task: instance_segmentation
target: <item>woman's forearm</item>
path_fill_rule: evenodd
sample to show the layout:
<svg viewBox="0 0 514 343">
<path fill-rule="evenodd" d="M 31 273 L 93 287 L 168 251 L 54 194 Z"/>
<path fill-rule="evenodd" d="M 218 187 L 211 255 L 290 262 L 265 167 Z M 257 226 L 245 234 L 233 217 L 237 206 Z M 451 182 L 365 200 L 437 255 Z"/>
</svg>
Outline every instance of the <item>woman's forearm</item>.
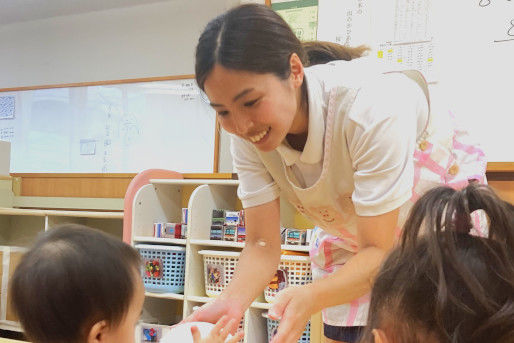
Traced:
<svg viewBox="0 0 514 343">
<path fill-rule="evenodd" d="M 241 254 L 233 279 L 220 297 L 228 299 L 237 306 L 241 306 L 239 310 L 245 311 L 269 283 L 273 276 L 276 272 L 280 258 L 281 251 L 280 220 L 280 204 L 278 198 L 268 203 L 245 209 L 245 213 L 247 229 L 246 236 L 246 244 Z"/>
<path fill-rule="evenodd" d="M 325 308 L 348 303 L 370 292 L 373 281 L 380 266 L 388 251 L 377 247 L 370 246 L 361 250 L 351 258 L 339 269 L 327 277 L 316 281 L 308 286 L 309 293 L 313 295 L 312 304 L 312 313 L 316 313 Z"/>
<path fill-rule="evenodd" d="M 280 260 L 280 245 L 276 246 L 261 242 L 248 242 L 242 252 L 233 278 L 221 296 L 223 298 L 228 298 L 239 306 L 244 310 L 249 307 L 254 300 L 263 290 L 269 283 L 276 272 L 278 264 Z"/>
</svg>

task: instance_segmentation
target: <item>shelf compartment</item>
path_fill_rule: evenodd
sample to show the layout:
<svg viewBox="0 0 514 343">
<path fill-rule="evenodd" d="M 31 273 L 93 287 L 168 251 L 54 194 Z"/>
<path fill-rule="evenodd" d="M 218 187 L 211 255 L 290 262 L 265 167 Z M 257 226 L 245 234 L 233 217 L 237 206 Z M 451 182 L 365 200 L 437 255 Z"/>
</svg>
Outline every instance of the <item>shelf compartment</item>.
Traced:
<svg viewBox="0 0 514 343">
<path fill-rule="evenodd" d="M 147 297 L 165 299 L 175 300 L 179 300 L 183 301 L 184 300 L 184 296 L 183 294 L 169 293 L 161 293 L 149 292 L 145 292 L 145 296 Z"/>
<path fill-rule="evenodd" d="M 165 238 L 161 238 L 142 236 L 134 236 L 133 238 L 133 242 L 136 243 L 144 243 L 161 244 L 165 244 L 186 245 L 186 239 Z"/>
<path fill-rule="evenodd" d="M 244 248 L 245 244 L 246 243 L 217 240 L 199 239 L 191 239 L 189 243 L 193 245 L 206 246 L 218 247 L 237 248 Z M 301 252 L 309 252 L 309 246 L 297 245 L 281 245 L 281 249 L 284 250 L 294 251 Z"/>
</svg>

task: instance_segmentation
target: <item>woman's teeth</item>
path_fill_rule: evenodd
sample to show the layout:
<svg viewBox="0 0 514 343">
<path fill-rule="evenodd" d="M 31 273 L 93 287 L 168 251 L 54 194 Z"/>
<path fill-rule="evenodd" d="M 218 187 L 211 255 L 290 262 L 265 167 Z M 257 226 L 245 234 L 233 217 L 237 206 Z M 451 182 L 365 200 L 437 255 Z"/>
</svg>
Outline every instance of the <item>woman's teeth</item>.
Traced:
<svg viewBox="0 0 514 343">
<path fill-rule="evenodd" d="M 248 138 L 253 143 L 257 143 L 259 141 L 269 132 L 270 128 L 269 126 L 266 130 L 264 130 L 258 134 Z"/>
</svg>

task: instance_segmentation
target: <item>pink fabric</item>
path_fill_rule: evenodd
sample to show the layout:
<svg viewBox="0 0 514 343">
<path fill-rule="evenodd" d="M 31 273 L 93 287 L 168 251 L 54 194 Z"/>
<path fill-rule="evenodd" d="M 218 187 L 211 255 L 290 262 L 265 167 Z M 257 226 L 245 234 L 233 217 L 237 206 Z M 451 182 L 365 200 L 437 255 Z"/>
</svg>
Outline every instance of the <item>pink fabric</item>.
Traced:
<svg viewBox="0 0 514 343">
<path fill-rule="evenodd" d="M 353 326 L 353 324 L 355 321 L 359 307 L 359 299 L 356 299 L 350 303 L 350 312 L 347 319 L 346 324 L 348 326 Z"/>
<path fill-rule="evenodd" d="M 137 174 L 132 180 L 127 189 L 124 199 L 124 208 L 123 231 L 123 241 L 129 245 L 131 241 L 132 229 L 132 210 L 134 197 L 139 189 L 143 186 L 149 183 L 149 179 L 183 179 L 182 173 L 161 169 L 148 169 Z"/>
<path fill-rule="evenodd" d="M 474 179 L 482 183 L 486 182 L 485 176 L 486 162 L 483 151 L 479 147 L 460 142 L 457 137 L 466 139 L 468 134 L 455 128 L 453 138 L 450 142 L 450 146 L 441 146 L 437 141 L 432 141 L 430 136 L 418 142 L 414 153 L 413 160 L 415 167 L 411 199 L 401 209 L 405 214 L 419 197 L 431 188 L 440 185 L 445 185 L 457 189 L 467 186 L 470 180 Z M 325 232 L 324 234 L 316 234 L 311 245 L 311 261 L 318 261 L 318 263 L 312 263 L 313 275 L 320 275 L 326 277 L 339 268 L 347 261 L 341 258 L 349 258 L 337 252 L 341 249 L 349 249 L 348 244 L 344 239 L 333 236 Z M 325 321 L 329 321 L 331 326 L 337 320 L 341 326 L 365 325 L 362 315 L 362 309 L 368 305 L 366 298 L 359 298 L 348 304 L 340 305 L 341 310 L 329 313 L 331 309 L 326 309 L 322 312 Z M 475 228 L 479 235 L 487 235 L 487 224 L 485 219 L 478 214 L 474 214 L 473 219 Z M 458 166 L 457 172 L 451 170 L 453 164 Z M 401 232 L 400 227 L 404 224 L 399 222 L 398 237 Z M 336 319 L 333 314 L 339 314 L 342 318 Z M 421 150 L 419 144 L 423 142 L 424 150 Z"/>
<path fill-rule="evenodd" d="M 456 140 L 454 142 L 454 149 L 459 150 L 461 150 L 467 153 L 468 154 L 476 154 L 480 156 L 485 157 L 484 152 L 480 149 L 479 148 L 474 146 L 468 145 L 461 143 Z"/>
</svg>

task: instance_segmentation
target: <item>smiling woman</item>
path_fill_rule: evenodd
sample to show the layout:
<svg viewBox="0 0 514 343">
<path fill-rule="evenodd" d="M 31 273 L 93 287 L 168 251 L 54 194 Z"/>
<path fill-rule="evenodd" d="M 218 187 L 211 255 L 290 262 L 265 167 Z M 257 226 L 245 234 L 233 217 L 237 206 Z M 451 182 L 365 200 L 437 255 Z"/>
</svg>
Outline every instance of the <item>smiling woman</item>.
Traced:
<svg viewBox="0 0 514 343">
<path fill-rule="evenodd" d="M 484 181 L 485 165 L 482 152 L 464 131 L 456 131 L 447 108 L 440 105 L 438 99 L 430 99 L 427 84 L 419 72 L 411 71 L 383 74 L 370 58 L 359 58 L 366 51 L 366 47 L 350 48 L 327 42 L 301 43 L 281 17 L 266 6 L 247 4 L 235 8 L 213 19 L 207 26 L 198 41 L 195 66 L 197 83 L 206 94 L 222 127 L 231 133 L 231 153 L 240 182 L 238 193 L 245 210 L 247 241 L 233 279 L 219 298 L 192 315 L 191 320 L 216 321 L 222 313 L 238 319 L 273 276 L 279 259 L 280 217 L 279 196 L 283 196 L 317 226 L 312 238 L 310 254 L 315 282 L 309 285 L 285 289 L 279 293 L 269 313 L 271 319 L 282 319 L 272 343 L 297 342 L 311 314 L 323 310 L 326 337 L 332 341 L 355 342 L 366 322 L 370 283 L 383 259 L 394 244 L 395 236 L 413 202 L 429 188 L 444 183 L 456 188 L 465 186 L 469 179 Z"/>
</svg>

